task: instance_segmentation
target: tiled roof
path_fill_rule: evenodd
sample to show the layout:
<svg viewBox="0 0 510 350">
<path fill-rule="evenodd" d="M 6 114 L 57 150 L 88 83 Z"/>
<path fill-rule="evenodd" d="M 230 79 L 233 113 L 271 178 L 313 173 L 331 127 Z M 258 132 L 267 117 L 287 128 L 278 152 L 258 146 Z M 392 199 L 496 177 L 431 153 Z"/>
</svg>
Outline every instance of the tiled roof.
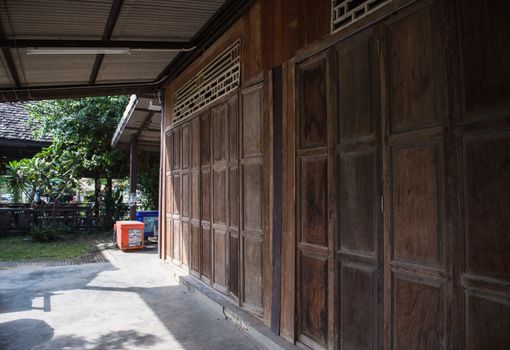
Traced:
<svg viewBox="0 0 510 350">
<path fill-rule="evenodd" d="M 47 142 L 51 142 L 51 138 L 47 136 L 37 139 L 33 134 L 35 127 L 28 124 L 29 114 L 23 107 L 23 103 L 0 103 L 0 138 L 15 140 L 32 141 Z"/>
</svg>

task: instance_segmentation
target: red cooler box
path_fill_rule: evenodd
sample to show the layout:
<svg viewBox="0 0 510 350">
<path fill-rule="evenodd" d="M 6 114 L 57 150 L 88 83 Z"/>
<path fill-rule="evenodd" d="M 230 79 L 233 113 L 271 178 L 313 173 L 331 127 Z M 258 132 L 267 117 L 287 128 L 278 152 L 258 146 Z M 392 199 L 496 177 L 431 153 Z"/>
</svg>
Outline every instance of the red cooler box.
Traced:
<svg viewBox="0 0 510 350">
<path fill-rule="evenodd" d="M 117 242 L 118 247 L 122 250 L 128 250 L 139 249 L 143 248 L 144 236 L 144 223 L 137 221 L 117 221 L 115 225 L 116 232 Z"/>
</svg>

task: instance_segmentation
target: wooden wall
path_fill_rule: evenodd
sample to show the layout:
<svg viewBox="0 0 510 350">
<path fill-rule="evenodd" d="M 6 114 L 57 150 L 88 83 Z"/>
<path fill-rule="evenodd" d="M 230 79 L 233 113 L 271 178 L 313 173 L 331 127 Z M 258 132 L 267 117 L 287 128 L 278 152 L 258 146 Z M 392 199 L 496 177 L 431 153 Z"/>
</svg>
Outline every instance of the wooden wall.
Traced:
<svg viewBox="0 0 510 350">
<path fill-rule="evenodd" d="M 232 299 L 270 324 L 272 301 L 280 302 L 279 335 L 313 349 L 510 349 L 510 192 L 510 47 L 508 43 L 510 7 L 507 1 L 457 0 L 394 0 L 387 6 L 334 35 L 329 35 L 330 1 L 259 1 L 197 61 L 165 89 L 166 156 L 163 212 L 167 213 L 161 245 L 167 256 Z M 171 94 L 214 56 L 240 37 L 242 45 L 242 82 L 239 90 L 204 110 L 177 129 L 170 126 Z M 281 252 L 272 249 L 273 160 L 273 138 L 282 138 L 282 237 Z M 282 135 L 273 135 L 272 68 L 282 65 Z M 273 296 L 271 287 L 273 254 L 281 254 L 281 293 Z"/>
</svg>

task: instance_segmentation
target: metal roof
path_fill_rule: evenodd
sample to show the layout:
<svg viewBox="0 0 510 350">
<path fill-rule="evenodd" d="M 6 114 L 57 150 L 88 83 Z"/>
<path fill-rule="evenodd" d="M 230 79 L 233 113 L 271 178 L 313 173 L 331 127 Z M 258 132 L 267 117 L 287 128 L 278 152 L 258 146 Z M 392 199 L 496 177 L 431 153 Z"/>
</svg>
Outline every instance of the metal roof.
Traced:
<svg viewBox="0 0 510 350">
<path fill-rule="evenodd" d="M 54 0 L 0 0 L 0 101 L 130 93 L 152 93 L 163 85 L 171 75 L 182 69 L 192 55 L 200 54 L 211 41 L 211 37 L 219 35 L 251 5 L 251 0 Z M 28 54 L 31 47 L 37 47 L 36 53 L 42 49 L 51 50 L 51 54 Z M 128 54 L 113 54 L 111 50 L 116 48 L 130 49 Z M 57 54 L 55 49 L 72 49 L 73 54 Z M 106 54 L 95 52 L 100 48 L 110 50 Z M 90 50 L 88 54 L 79 51 L 84 49 Z"/>
<path fill-rule="evenodd" d="M 161 106 L 158 97 L 145 97 L 132 95 L 123 115 L 112 138 L 112 147 L 116 147 L 123 144 L 129 144 L 133 138 L 137 139 L 140 148 L 151 151 L 159 152 L 160 138 Z"/>
</svg>

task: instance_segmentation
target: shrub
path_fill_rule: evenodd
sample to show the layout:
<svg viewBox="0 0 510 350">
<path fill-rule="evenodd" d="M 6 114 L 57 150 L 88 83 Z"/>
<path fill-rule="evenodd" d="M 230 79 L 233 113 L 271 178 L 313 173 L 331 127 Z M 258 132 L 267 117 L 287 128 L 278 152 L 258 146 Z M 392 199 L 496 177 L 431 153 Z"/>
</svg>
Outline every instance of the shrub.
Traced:
<svg viewBox="0 0 510 350">
<path fill-rule="evenodd" d="M 32 240 L 40 242 L 47 242 L 56 241 L 61 239 L 60 235 L 55 226 L 44 226 L 38 227 L 36 226 L 31 228 L 30 234 L 32 238 Z"/>
</svg>

